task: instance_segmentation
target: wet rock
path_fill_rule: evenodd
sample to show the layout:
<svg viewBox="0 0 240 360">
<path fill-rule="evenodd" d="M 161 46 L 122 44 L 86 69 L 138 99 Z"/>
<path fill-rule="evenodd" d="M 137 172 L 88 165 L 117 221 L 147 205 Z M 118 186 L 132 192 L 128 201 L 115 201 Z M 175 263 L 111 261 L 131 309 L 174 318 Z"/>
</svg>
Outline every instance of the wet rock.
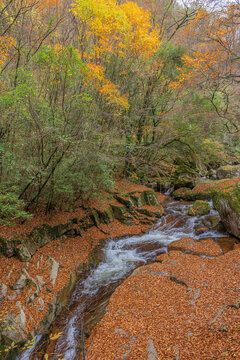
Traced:
<svg viewBox="0 0 240 360">
<path fill-rule="evenodd" d="M 208 217 L 203 220 L 203 224 L 207 227 L 211 229 L 216 229 L 218 226 L 220 222 L 220 218 L 217 216 L 210 216 Z"/>
<path fill-rule="evenodd" d="M 193 206 L 193 207 L 190 208 L 188 214 L 191 216 L 202 215 L 206 215 L 210 212 L 211 208 L 209 203 L 201 200 L 196 200 Z"/>
<path fill-rule="evenodd" d="M 213 191 L 213 202 L 214 206 L 219 213 L 222 222 L 226 228 L 229 233 L 240 239 L 240 181 L 235 186 L 225 191 L 221 189 Z"/>
<path fill-rule="evenodd" d="M 217 178 L 220 179 L 233 178 L 240 177 L 240 164 L 236 165 L 231 165 L 223 166 L 217 169 L 216 174 Z"/>
<path fill-rule="evenodd" d="M 129 194 L 131 199 L 132 199 L 135 206 L 137 207 L 141 207 L 145 205 L 146 205 L 146 201 L 143 193 L 138 193 L 134 192 L 134 193 Z"/>
<path fill-rule="evenodd" d="M 195 231 L 196 235 L 198 235 L 202 234 L 207 231 L 209 231 L 209 228 L 207 227 L 203 227 L 199 226 L 201 227 L 195 227 Z"/>
</svg>

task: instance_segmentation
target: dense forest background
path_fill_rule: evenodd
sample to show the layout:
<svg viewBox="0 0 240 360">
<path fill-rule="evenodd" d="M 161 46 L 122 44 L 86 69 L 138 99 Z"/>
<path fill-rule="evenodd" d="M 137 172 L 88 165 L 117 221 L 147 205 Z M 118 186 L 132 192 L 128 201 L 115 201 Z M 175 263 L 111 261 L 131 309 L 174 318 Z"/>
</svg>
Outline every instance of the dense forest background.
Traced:
<svg viewBox="0 0 240 360">
<path fill-rule="evenodd" d="M 240 151 L 240 111 L 239 104 L 240 86 L 240 1 L 222 2 L 178 2 L 174 0 L 140 0 L 136 1 L 98 0 L 1 0 L 0 6 L 0 207 L 2 222 L 6 224 L 17 218 L 24 219 L 39 208 L 47 212 L 57 208 L 67 210 L 112 186 L 116 176 L 123 176 L 140 183 L 156 177 L 165 181 L 172 176 L 175 165 L 183 164 L 203 176 L 208 176 L 209 171 L 223 164 L 238 163 Z"/>
</svg>

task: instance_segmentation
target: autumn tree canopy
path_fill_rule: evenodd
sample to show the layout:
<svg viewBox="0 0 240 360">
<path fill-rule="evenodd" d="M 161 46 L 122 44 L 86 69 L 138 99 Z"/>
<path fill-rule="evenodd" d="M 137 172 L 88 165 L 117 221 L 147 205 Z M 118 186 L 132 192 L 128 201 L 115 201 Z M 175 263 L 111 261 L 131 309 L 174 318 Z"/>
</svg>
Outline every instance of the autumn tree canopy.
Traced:
<svg viewBox="0 0 240 360">
<path fill-rule="evenodd" d="M 187 162 L 196 169 L 206 172 L 213 164 L 236 159 L 239 155 L 239 57 L 239 2 L 235 1 L 226 6 L 206 6 L 197 2 L 185 2 L 185 5 L 173 0 L 150 1 L 82 0 L 71 1 L 59 0 L 0 0 L 0 180 L 0 193 L 8 194 L 12 204 L 8 210 L 12 217 L 23 217 L 41 207 L 47 212 L 56 207 L 71 208 L 112 185 L 114 177 L 120 173 L 139 182 L 144 181 L 155 174 L 161 174 L 163 164 L 171 166 L 180 161 Z"/>
</svg>

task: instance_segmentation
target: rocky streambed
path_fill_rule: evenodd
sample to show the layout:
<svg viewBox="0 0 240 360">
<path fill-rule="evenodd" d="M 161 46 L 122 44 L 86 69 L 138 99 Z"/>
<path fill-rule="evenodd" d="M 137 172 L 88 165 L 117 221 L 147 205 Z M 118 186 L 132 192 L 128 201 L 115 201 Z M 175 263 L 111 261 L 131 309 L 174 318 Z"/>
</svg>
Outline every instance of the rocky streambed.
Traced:
<svg viewBox="0 0 240 360">
<path fill-rule="evenodd" d="M 219 221 L 217 212 L 211 208 L 210 214 L 199 216 L 189 216 L 189 211 L 193 204 L 189 202 L 170 200 L 165 204 L 165 216 L 144 235 L 107 240 L 105 246 L 96 253 L 95 267 L 81 275 L 66 307 L 54 323 L 49 334 L 41 339 L 37 338 L 36 344 L 21 355 L 17 359 L 41 359 L 47 355 L 51 359 L 63 358 L 67 359 L 190 359 L 227 359 L 219 356 L 225 343 L 225 356 L 235 356 L 239 349 L 237 321 L 240 298 L 239 276 L 240 264 L 238 257 L 239 247 L 236 239 L 227 234 Z"/>
</svg>

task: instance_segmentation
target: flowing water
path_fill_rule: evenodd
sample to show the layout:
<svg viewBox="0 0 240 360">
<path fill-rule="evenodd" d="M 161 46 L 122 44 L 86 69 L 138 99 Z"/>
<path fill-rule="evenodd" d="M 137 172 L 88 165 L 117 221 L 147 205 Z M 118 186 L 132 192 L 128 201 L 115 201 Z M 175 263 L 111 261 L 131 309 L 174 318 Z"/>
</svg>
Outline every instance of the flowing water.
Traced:
<svg viewBox="0 0 240 360">
<path fill-rule="evenodd" d="M 141 236 L 134 236 L 117 239 L 109 239 L 99 254 L 101 260 L 96 268 L 91 270 L 84 274 L 77 283 L 66 308 L 55 321 L 51 330 L 54 333 L 62 332 L 62 335 L 55 341 L 49 341 L 48 337 L 41 340 L 38 337 L 38 344 L 32 349 L 17 358 L 23 360 L 31 359 L 38 360 L 42 359 L 45 352 L 51 354 L 50 359 L 58 359 L 60 354 L 66 360 L 80 359 L 83 351 L 84 353 L 84 341 L 98 321 L 102 318 L 111 295 L 119 284 L 131 274 L 134 269 L 149 262 L 153 262 L 157 255 L 161 253 L 167 252 L 168 245 L 172 242 L 187 236 L 199 240 L 205 238 L 212 238 L 220 244 L 224 244 L 224 238 L 228 239 L 226 242 L 229 251 L 233 245 L 235 240 L 228 237 L 230 236 L 221 229 L 210 229 L 199 235 L 196 234 L 196 228 L 204 226 L 209 223 L 211 218 L 219 216 L 213 208 L 208 216 L 194 217 L 187 216 L 188 210 L 192 203 L 175 201 L 171 199 L 165 205 L 165 216 L 146 233 Z"/>
</svg>

